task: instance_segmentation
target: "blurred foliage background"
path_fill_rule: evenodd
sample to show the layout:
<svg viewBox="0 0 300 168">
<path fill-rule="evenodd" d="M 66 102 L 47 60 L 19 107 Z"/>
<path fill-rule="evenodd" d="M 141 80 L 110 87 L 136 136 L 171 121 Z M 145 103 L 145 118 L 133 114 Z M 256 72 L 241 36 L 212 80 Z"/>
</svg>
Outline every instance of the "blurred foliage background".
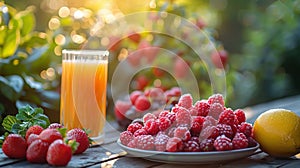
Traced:
<svg viewBox="0 0 300 168">
<path fill-rule="evenodd" d="M 234 0 L 145 0 L 141 1 L 119 0 L 84 0 L 80 1 L 64 0 L 30 0 L 24 1 L 14 0 L 0 1 L 0 104 L 0 120 L 9 114 L 16 114 L 18 108 L 25 104 L 43 107 L 52 122 L 59 121 L 59 105 L 61 62 L 61 50 L 65 48 L 80 49 L 85 42 L 92 38 L 92 27 L 98 24 L 108 24 L 121 17 L 134 12 L 149 10 L 170 12 L 186 18 L 211 36 L 211 40 L 215 43 L 217 50 L 226 52 L 223 66 L 217 68 L 225 69 L 227 92 L 226 97 L 227 105 L 233 108 L 243 107 L 275 99 L 300 93 L 299 67 L 300 63 L 300 0 L 275 1 L 271 0 L 244 1 Z M 101 49 L 109 48 L 111 54 L 109 70 L 110 78 L 116 65 L 126 58 L 130 52 L 145 47 L 155 46 L 171 50 L 184 59 L 194 72 L 197 78 L 202 98 L 207 98 L 212 92 L 205 66 L 201 61 L 196 61 L 192 58 L 198 57 L 188 47 L 169 37 L 146 33 L 137 34 L 133 29 L 130 37 L 121 39 L 112 35 L 100 39 L 96 45 Z M 176 84 L 173 77 L 159 69 L 149 69 L 136 74 L 130 89 L 143 89 L 150 86 L 154 86 L 167 89 Z M 108 113 L 112 115 L 113 102 L 108 101 Z"/>
</svg>

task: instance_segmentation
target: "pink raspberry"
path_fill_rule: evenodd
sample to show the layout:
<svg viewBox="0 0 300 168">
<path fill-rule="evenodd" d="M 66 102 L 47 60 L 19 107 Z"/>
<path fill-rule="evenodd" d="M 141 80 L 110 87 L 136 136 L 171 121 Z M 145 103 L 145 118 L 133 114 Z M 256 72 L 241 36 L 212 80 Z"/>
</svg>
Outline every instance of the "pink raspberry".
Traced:
<svg viewBox="0 0 300 168">
<path fill-rule="evenodd" d="M 163 112 L 162 110 L 159 114 L 158 118 L 165 117 L 166 117 L 169 112 L 170 111 L 165 110 Z"/>
<path fill-rule="evenodd" d="M 179 106 L 178 105 L 177 103 L 173 108 L 172 106 L 171 112 L 176 114 L 179 110 L 179 109 L 183 107 Z"/>
<path fill-rule="evenodd" d="M 234 111 L 234 113 L 238 121 L 239 126 L 242 122 L 246 122 L 246 117 L 244 111 L 242 109 L 238 109 Z"/>
<path fill-rule="evenodd" d="M 148 132 L 143 128 L 136 130 L 133 135 L 135 137 L 142 135 L 148 135 Z"/>
<path fill-rule="evenodd" d="M 63 128 L 64 126 L 58 123 L 52 123 L 47 127 L 50 129 L 52 129 Z"/>
<path fill-rule="evenodd" d="M 183 95 L 179 98 L 178 105 L 179 106 L 183 107 L 187 109 L 190 109 L 192 107 L 193 103 L 193 99 L 191 95 L 189 94 L 185 94 Z"/>
<path fill-rule="evenodd" d="M 137 91 L 133 91 L 130 95 L 130 100 L 133 105 L 135 104 L 136 99 L 140 96 L 144 94 L 143 92 L 136 90 Z"/>
<path fill-rule="evenodd" d="M 216 138 L 219 136 L 219 132 L 216 126 L 208 126 L 204 128 L 203 128 L 199 136 L 199 139 L 202 140 L 206 139 L 211 138 L 215 139 Z"/>
<path fill-rule="evenodd" d="M 248 147 L 248 140 L 246 136 L 242 133 L 236 133 L 232 141 L 233 147 L 235 149 L 242 149 Z"/>
<path fill-rule="evenodd" d="M 176 128 L 177 127 L 170 127 L 167 131 L 167 135 L 170 137 L 174 137 L 174 132 Z"/>
<path fill-rule="evenodd" d="M 218 120 L 220 114 L 224 111 L 224 107 L 219 103 L 214 103 L 210 105 L 209 111 L 208 115 L 211 116 L 217 120 Z"/>
<path fill-rule="evenodd" d="M 251 124 L 246 122 L 245 122 L 241 123 L 241 124 L 238 129 L 238 132 L 245 133 L 243 134 L 247 136 L 245 137 L 252 137 L 252 128 L 253 128 Z"/>
<path fill-rule="evenodd" d="M 210 107 L 210 104 L 207 103 L 207 101 L 203 100 L 199 101 L 197 101 L 194 106 L 194 107 L 197 111 L 197 115 L 200 116 L 204 116 L 204 117 L 208 115 Z"/>
<path fill-rule="evenodd" d="M 132 123 L 127 127 L 127 131 L 129 131 L 133 134 L 138 130 L 142 128 L 143 126 L 141 124 L 137 123 Z"/>
<path fill-rule="evenodd" d="M 145 123 L 150 120 L 156 120 L 156 116 L 155 115 L 151 113 L 148 113 L 144 115 L 143 118 L 143 122 Z"/>
<path fill-rule="evenodd" d="M 171 121 L 166 117 L 160 117 L 157 122 L 158 124 L 159 122 L 159 130 L 163 131 L 170 127 L 171 125 Z"/>
<path fill-rule="evenodd" d="M 136 144 L 134 139 L 130 141 L 127 145 L 128 147 L 132 148 L 136 148 Z"/>
<path fill-rule="evenodd" d="M 133 140 L 133 136 L 131 132 L 129 131 L 124 131 L 120 133 L 120 140 L 122 144 L 127 146 L 128 143 L 132 140 Z"/>
<path fill-rule="evenodd" d="M 183 151 L 186 152 L 200 152 L 200 147 L 198 143 L 194 141 L 188 140 L 190 141 L 184 142 L 184 146 Z"/>
<path fill-rule="evenodd" d="M 183 126 L 190 127 L 191 123 L 191 116 L 188 110 L 182 107 L 181 106 L 176 114 L 176 120 L 177 126 Z"/>
<path fill-rule="evenodd" d="M 153 150 L 155 146 L 154 145 L 154 140 L 153 136 L 149 135 L 141 135 L 134 138 L 136 145 L 136 146 L 138 149 L 149 150 Z"/>
<path fill-rule="evenodd" d="M 216 126 L 217 124 L 217 120 L 215 119 L 211 116 L 207 116 L 206 115 L 205 120 L 203 124 L 203 127 L 212 126 Z"/>
<path fill-rule="evenodd" d="M 228 108 L 222 112 L 219 116 L 219 118 L 218 123 L 223 124 L 231 125 L 235 125 L 234 122 L 235 116 L 233 110 L 229 108 Z"/>
<path fill-rule="evenodd" d="M 200 142 L 200 150 L 204 152 L 213 151 L 214 149 L 214 141 L 216 141 L 212 138 L 207 138 L 209 139 L 205 139 Z"/>
<path fill-rule="evenodd" d="M 188 108 L 189 111 L 191 116 L 197 116 L 198 114 L 198 113 L 197 109 L 193 106 L 189 109 Z"/>
<path fill-rule="evenodd" d="M 223 107 L 225 104 L 224 99 L 222 95 L 220 94 L 215 94 L 211 95 L 208 99 L 208 103 L 211 105 L 215 103 L 220 103 Z"/>
<path fill-rule="evenodd" d="M 165 116 L 172 122 L 170 123 L 174 123 L 176 121 L 176 117 L 175 113 L 170 112 Z"/>
<path fill-rule="evenodd" d="M 179 138 L 183 141 L 187 141 L 190 140 L 191 136 L 189 129 L 186 127 L 177 127 L 176 129 L 175 127 L 174 133 L 174 137 L 178 137 Z"/>
<path fill-rule="evenodd" d="M 169 152 L 177 152 L 182 151 L 183 147 L 183 143 L 181 139 L 177 137 L 171 137 L 173 138 L 169 138 L 169 139 L 166 146 L 166 151 Z"/>
<path fill-rule="evenodd" d="M 217 137 L 215 141 L 214 142 L 214 148 L 218 151 L 224 151 L 231 150 L 233 149 L 233 145 L 230 139 L 224 135 L 220 135 L 222 136 Z"/>
<path fill-rule="evenodd" d="M 143 95 L 139 96 L 135 101 L 134 107 L 135 105 L 135 107 L 138 112 L 143 112 L 149 109 L 151 105 L 151 104 L 149 100 L 146 96 Z"/>
<path fill-rule="evenodd" d="M 155 149 L 158 151 L 166 151 L 166 146 L 169 139 L 170 138 L 166 135 L 164 134 L 160 134 L 156 136 L 155 139 L 154 143 L 155 145 Z"/>
<path fill-rule="evenodd" d="M 200 133 L 202 129 L 204 121 L 205 121 L 205 118 L 201 116 L 193 116 L 192 119 L 192 123 L 191 127 L 190 131 L 191 129 L 191 134 L 194 136 L 199 136 Z"/>
<path fill-rule="evenodd" d="M 234 134 L 230 125 L 224 124 L 218 124 L 217 127 L 217 129 L 219 133 L 219 135 L 224 135 L 229 138 L 232 139 L 234 135 Z"/>
<path fill-rule="evenodd" d="M 149 120 L 145 123 L 144 127 L 147 132 L 151 135 L 154 135 L 158 133 L 159 129 L 159 124 L 154 120 Z"/>
</svg>

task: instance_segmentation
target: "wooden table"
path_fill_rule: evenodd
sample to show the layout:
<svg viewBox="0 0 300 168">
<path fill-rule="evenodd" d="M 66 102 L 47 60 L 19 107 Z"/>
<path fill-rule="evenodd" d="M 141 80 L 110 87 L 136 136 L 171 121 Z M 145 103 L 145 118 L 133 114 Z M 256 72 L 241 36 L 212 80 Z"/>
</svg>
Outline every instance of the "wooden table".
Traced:
<svg viewBox="0 0 300 168">
<path fill-rule="evenodd" d="M 116 143 L 119 136 L 119 132 L 114 128 L 117 128 L 116 124 L 112 123 L 106 125 L 106 135 L 105 142 L 101 146 L 97 146 L 89 148 L 86 152 L 80 155 L 74 155 L 68 165 L 68 167 L 103 167 L 107 168 L 112 167 L 122 167 L 126 168 L 139 167 L 163 168 L 192 167 L 199 167 L 199 165 L 182 165 L 168 164 L 150 161 L 135 157 L 131 157 L 126 154 L 126 152 L 122 151 Z M 211 168 L 216 167 L 259 167 L 274 167 L 291 168 L 300 167 L 300 154 L 294 157 L 287 159 L 278 159 L 271 157 L 265 153 L 258 149 L 255 153 L 247 158 L 235 160 L 220 164 L 201 165 L 201 167 L 207 167 Z M 289 109 L 295 112 L 300 116 L 300 95 L 291 97 L 273 101 L 266 103 L 261 104 L 254 106 L 245 108 L 246 113 L 248 122 L 253 123 L 259 114 L 270 108 L 284 108 Z M 0 148 L 0 167 L 52 167 L 47 164 L 32 164 L 25 160 L 10 159 L 6 157 Z"/>
</svg>

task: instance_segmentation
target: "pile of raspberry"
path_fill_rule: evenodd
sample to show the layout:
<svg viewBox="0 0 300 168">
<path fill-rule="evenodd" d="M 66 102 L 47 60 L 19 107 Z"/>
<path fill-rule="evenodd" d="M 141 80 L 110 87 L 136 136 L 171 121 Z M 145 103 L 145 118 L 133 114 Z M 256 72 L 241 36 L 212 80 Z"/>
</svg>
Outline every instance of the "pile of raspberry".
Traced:
<svg viewBox="0 0 300 168">
<path fill-rule="evenodd" d="M 134 91 L 128 96 L 122 99 L 116 101 L 114 110 L 116 118 L 120 127 L 125 130 L 131 122 L 135 119 L 143 117 L 147 113 L 151 112 L 152 113 L 158 113 L 162 110 L 166 109 L 169 110 L 177 103 L 181 95 L 181 91 L 179 87 L 174 87 L 168 90 L 163 90 L 159 88 L 153 87 L 154 88 L 149 88 L 144 91 L 140 91 L 138 90 Z"/>
<path fill-rule="evenodd" d="M 178 102 L 170 111 L 164 110 L 157 114 L 148 113 L 143 117 L 142 121 L 132 122 L 127 128 L 127 130 L 120 133 L 120 140 L 123 145 L 133 148 L 145 150 L 153 150 L 167 152 L 197 152 L 220 151 L 225 151 L 246 148 L 256 146 L 257 142 L 253 139 L 252 126 L 251 124 L 246 122 L 246 117 L 244 112 L 241 108 L 234 111 L 230 108 L 225 107 L 224 99 L 221 94 L 215 94 L 211 96 L 206 100 L 202 100 L 196 101 L 193 105 L 193 97 L 189 94 L 185 94 L 180 97 Z"/>
</svg>

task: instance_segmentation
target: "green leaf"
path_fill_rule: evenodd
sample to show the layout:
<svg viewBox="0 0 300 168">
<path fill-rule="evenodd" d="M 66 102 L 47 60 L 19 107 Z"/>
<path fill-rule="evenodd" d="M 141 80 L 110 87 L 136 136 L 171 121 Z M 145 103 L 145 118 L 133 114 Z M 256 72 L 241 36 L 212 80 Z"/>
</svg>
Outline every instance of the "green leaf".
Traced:
<svg viewBox="0 0 300 168">
<path fill-rule="evenodd" d="M 67 134 L 67 128 L 57 128 L 58 132 L 59 131 L 63 138 L 65 138 Z"/>
<path fill-rule="evenodd" d="M 12 128 L 14 124 L 19 123 L 19 121 L 15 118 L 17 117 L 9 115 L 5 117 L 2 123 L 2 125 L 4 128 L 6 130 L 10 132 L 12 131 Z"/>
<path fill-rule="evenodd" d="M 19 44 L 20 38 L 20 33 L 18 29 L 11 29 L 13 30 L 8 30 L 6 36 L 5 41 L 3 45 L 2 54 L 2 58 L 5 58 L 13 55 L 16 51 Z"/>
<path fill-rule="evenodd" d="M 16 17 L 17 18 L 22 20 L 22 22 L 21 35 L 24 36 L 28 35 L 34 28 L 35 26 L 35 18 L 33 13 L 33 9 L 32 7 L 28 7 L 25 11 L 22 11 L 17 14 Z"/>
<path fill-rule="evenodd" d="M 12 75 L 14 76 L 10 76 L 6 77 L 0 76 L 0 92 L 8 99 L 12 101 L 16 101 L 20 96 L 23 88 L 24 83 L 21 77 L 16 75 Z"/>
<path fill-rule="evenodd" d="M 5 26 L 1 26 L 0 29 L 0 45 L 3 45 L 6 37 L 7 27 Z M 1 59 L 1 55 L 0 57 Z"/>
</svg>

